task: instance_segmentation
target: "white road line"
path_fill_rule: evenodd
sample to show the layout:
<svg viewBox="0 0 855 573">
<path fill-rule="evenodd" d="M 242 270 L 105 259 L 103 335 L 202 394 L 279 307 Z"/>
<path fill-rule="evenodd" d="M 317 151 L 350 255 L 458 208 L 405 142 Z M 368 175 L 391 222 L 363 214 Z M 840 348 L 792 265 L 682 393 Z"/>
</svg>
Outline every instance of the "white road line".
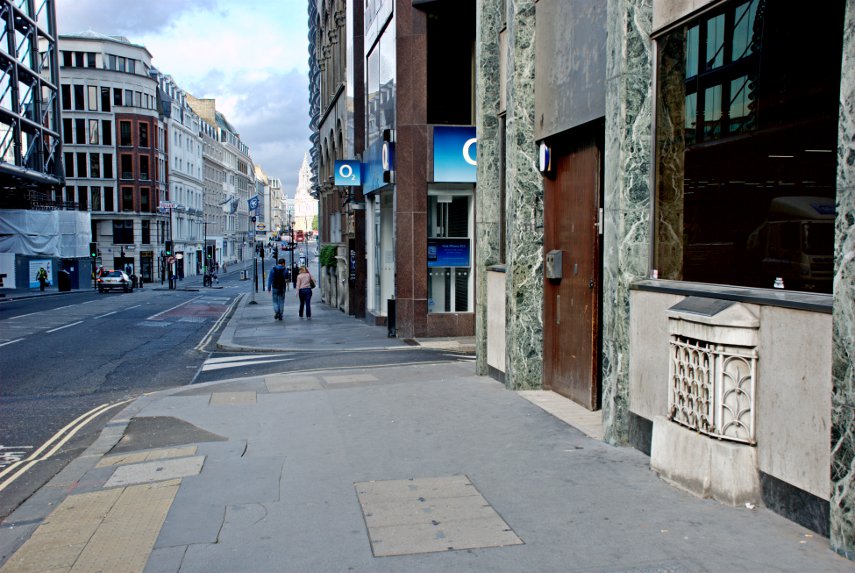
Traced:
<svg viewBox="0 0 855 573">
<path fill-rule="evenodd" d="M 21 338 L 9 341 L 8 341 L 4 343 L 0 343 L 0 347 L 8 345 L 24 340 L 24 338 Z"/>
<path fill-rule="evenodd" d="M 235 299 L 220 316 L 214 323 L 206 334 L 195 347 L 195 350 L 202 351 L 212 338 L 215 331 L 221 326 L 225 319 L 236 305 L 243 299 L 244 294 L 242 293 L 235 298 Z"/>
<path fill-rule="evenodd" d="M 39 314 L 39 312 L 35 312 L 31 313 L 20 315 L 13 317 L 11 317 L 7 320 L 13 320 L 29 316 L 36 315 L 34 314 Z"/>
<path fill-rule="evenodd" d="M 138 305 L 131 306 L 126 308 L 125 310 L 127 310 L 135 308 L 142 306 L 141 304 L 136 304 Z"/>
<path fill-rule="evenodd" d="M 235 357 L 226 357 L 210 358 L 205 361 L 205 364 L 211 364 L 233 362 L 251 360 L 255 359 L 278 358 L 283 356 L 280 354 L 270 354 L 266 355 L 243 355 Z"/>
<path fill-rule="evenodd" d="M 160 316 L 187 304 L 195 301 L 202 298 L 200 295 L 196 297 L 188 300 L 173 307 L 160 312 L 147 318 L 146 320 L 156 320 Z"/>
<path fill-rule="evenodd" d="M 0 483 L 0 493 L 19 477 L 37 463 L 48 459 L 54 454 L 78 432 L 90 422 L 98 416 L 110 409 L 130 402 L 134 399 L 129 399 L 112 405 L 108 404 L 102 405 L 80 416 L 58 432 L 47 441 L 26 460 L 11 465 L 0 473 L 0 478 L 19 466 L 21 464 L 26 464 L 19 470 L 2 483 Z M 41 453 L 55 441 L 59 439 L 67 430 L 69 432 L 51 448 L 44 456 L 38 457 Z"/>
<path fill-rule="evenodd" d="M 99 319 L 108 316 L 113 315 L 111 314 L 115 314 L 119 311 L 114 311 L 98 316 L 92 318 L 97 319 Z"/>
<path fill-rule="evenodd" d="M 46 331 L 47 333 L 51 333 L 67 328 L 77 325 L 82 323 L 84 321 L 77 321 L 77 322 L 69 324 L 50 330 Z"/>
<path fill-rule="evenodd" d="M 98 301 L 96 300 L 90 300 L 92 301 L 87 301 L 79 304 L 82 304 L 80 305 L 86 304 L 90 304 Z"/>
<path fill-rule="evenodd" d="M 68 308 L 70 308 L 76 305 L 67 305 L 59 307 L 58 307 L 52 310 L 58 310 Z"/>
<path fill-rule="evenodd" d="M 205 372 L 230 368 L 255 365 L 291 361 L 296 360 L 293 358 L 288 358 L 284 359 L 266 360 L 237 362 L 216 364 L 203 364 L 201 370 Z"/>
</svg>

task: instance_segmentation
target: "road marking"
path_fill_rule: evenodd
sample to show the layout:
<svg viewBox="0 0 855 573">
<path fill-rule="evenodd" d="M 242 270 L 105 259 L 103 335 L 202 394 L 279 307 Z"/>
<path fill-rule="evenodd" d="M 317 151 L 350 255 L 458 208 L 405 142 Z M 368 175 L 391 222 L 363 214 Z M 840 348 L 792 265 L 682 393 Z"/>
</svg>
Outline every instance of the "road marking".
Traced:
<svg viewBox="0 0 855 573">
<path fill-rule="evenodd" d="M 134 399 L 129 399 L 113 404 L 103 404 L 83 414 L 65 426 L 50 438 L 26 459 L 14 463 L 0 472 L 0 479 L 22 465 L 19 469 L 6 480 L 0 484 L 0 493 L 2 491 L 37 463 L 48 459 L 54 455 L 58 450 L 91 421 L 108 410 L 132 401 Z M 56 442 L 50 450 L 42 456 L 41 454 L 54 443 Z"/>
<path fill-rule="evenodd" d="M 12 463 L 19 462 L 28 454 L 29 450 L 33 450 L 33 446 L 4 446 L 0 445 L 0 469 L 1 469 Z"/>
<path fill-rule="evenodd" d="M 111 314 L 115 314 L 119 311 L 114 311 L 98 316 L 92 318 L 97 319 L 99 319 L 108 316 L 113 315 Z"/>
<path fill-rule="evenodd" d="M 32 312 L 34 313 L 30 313 L 11 317 L 7 320 L 14 320 L 16 319 L 34 315 L 37 314 L 39 314 L 39 312 Z"/>
<path fill-rule="evenodd" d="M 173 307 L 160 312 L 147 318 L 146 320 L 155 320 L 162 315 L 172 311 L 180 307 L 195 301 L 203 297 L 197 296 Z"/>
<path fill-rule="evenodd" d="M 82 323 L 84 321 L 77 321 L 77 322 L 66 325 L 50 330 L 46 331 L 47 333 L 51 333 L 67 328 L 77 325 Z"/>
<path fill-rule="evenodd" d="M 216 364 L 203 364 L 201 371 L 206 372 L 229 368 L 233 368 L 245 366 L 259 365 L 264 364 L 291 361 L 296 360 L 293 358 L 287 358 L 283 359 L 279 359 L 265 360 L 236 362 Z"/>
<path fill-rule="evenodd" d="M 250 355 L 244 355 L 233 357 L 234 356 L 226 357 L 210 358 L 205 361 L 205 364 L 211 364 L 244 361 L 250 359 L 281 358 L 282 354 L 278 354 L 256 355 L 252 354 Z"/>
<path fill-rule="evenodd" d="M 128 310 L 142 306 L 141 304 L 136 304 L 138 305 L 131 306 L 126 308 L 125 310 Z"/>
<path fill-rule="evenodd" d="M 241 301 L 245 294 L 241 293 L 234 300 L 224 311 L 197 345 L 194 349 L 201 352 L 210 341 L 215 331 L 223 324 L 225 317 L 229 315 L 237 304 Z"/>
<path fill-rule="evenodd" d="M 69 308 L 73 307 L 75 305 L 67 305 L 59 307 L 58 307 L 52 310 L 58 310 L 62 309 Z"/>
<path fill-rule="evenodd" d="M 21 338 L 17 339 L 2 343 L 0 343 L 0 347 L 8 345 L 24 340 L 24 338 Z"/>
<path fill-rule="evenodd" d="M 92 301 L 87 301 L 79 304 L 90 304 L 98 301 L 96 300 L 90 300 Z"/>
</svg>

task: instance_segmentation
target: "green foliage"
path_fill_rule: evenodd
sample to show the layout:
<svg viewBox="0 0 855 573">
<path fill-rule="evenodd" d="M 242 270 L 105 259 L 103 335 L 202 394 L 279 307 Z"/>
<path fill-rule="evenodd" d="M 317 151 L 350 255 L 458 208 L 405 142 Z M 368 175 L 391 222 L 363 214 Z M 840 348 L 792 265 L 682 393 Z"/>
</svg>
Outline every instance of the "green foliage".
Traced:
<svg viewBox="0 0 855 573">
<path fill-rule="evenodd" d="M 319 253 L 319 261 L 321 266 L 325 267 L 334 266 L 336 263 L 335 259 L 337 248 L 333 245 L 324 245 L 321 249 Z"/>
</svg>

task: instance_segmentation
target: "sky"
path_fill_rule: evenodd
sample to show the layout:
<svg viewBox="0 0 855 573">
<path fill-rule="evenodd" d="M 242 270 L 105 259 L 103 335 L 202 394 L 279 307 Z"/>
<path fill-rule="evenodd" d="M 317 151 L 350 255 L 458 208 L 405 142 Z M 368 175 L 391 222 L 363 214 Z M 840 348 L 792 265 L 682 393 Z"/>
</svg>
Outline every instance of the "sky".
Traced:
<svg viewBox="0 0 855 573">
<path fill-rule="evenodd" d="M 124 36 L 134 43 L 144 45 L 153 56 L 153 65 L 163 73 L 171 75 L 179 86 L 197 98 L 214 98 L 218 109 L 235 128 L 248 148 L 254 163 L 260 164 L 267 175 L 279 178 L 286 194 L 293 196 L 304 155 L 309 150 L 307 0 L 55 0 L 59 34 L 73 34 L 92 30 L 103 34 Z"/>
</svg>

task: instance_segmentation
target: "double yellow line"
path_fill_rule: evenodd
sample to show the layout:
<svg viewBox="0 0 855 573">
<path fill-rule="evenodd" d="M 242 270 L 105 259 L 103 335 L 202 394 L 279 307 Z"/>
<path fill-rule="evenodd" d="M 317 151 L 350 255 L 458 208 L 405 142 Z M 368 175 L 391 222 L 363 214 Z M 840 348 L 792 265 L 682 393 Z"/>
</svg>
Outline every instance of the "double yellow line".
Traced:
<svg viewBox="0 0 855 573">
<path fill-rule="evenodd" d="M 16 461 L 0 472 L 0 493 L 2 491 L 36 464 L 51 457 L 76 434 L 95 418 L 109 410 L 133 400 L 129 399 L 113 404 L 103 404 L 83 414 L 62 428 L 29 456 L 25 459 Z"/>
</svg>

